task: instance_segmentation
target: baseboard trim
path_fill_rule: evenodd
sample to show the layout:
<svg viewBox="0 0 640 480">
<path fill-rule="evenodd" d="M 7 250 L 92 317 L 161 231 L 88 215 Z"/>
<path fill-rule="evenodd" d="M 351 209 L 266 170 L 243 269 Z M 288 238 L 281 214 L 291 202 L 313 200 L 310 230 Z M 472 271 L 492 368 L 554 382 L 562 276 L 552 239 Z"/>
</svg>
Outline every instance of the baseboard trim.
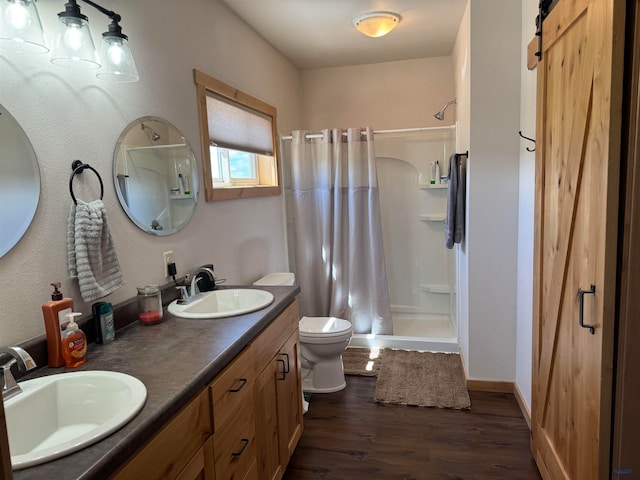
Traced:
<svg viewBox="0 0 640 480">
<path fill-rule="evenodd" d="M 480 391 L 500 393 L 514 393 L 514 382 L 497 381 L 481 380 L 467 379 L 467 386 L 468 390 L 475 391 Z"/>
<path fill-rule="evenodd" d="M 517 401 L 523 416 L 528 426 L 531 432 L 531 417 L 530 412 L 525 401 L 521 391 L 516 383 L 514 383 L 514 387 L 513 392 L 515 397 Z"/>
<path fill-rule="evenodd" d="M 515 382 L 493 381 L 469 379 L 461 346 L 459 349 L 459 353 L 461 357 L 463 369 L 468 390 L 473 391 L 480 391 L 500 393 L 509 393 L 513 394 L 530 431 L 531 431 L 531 415 L 523 396 L 522 393 Z"/>
</svg>

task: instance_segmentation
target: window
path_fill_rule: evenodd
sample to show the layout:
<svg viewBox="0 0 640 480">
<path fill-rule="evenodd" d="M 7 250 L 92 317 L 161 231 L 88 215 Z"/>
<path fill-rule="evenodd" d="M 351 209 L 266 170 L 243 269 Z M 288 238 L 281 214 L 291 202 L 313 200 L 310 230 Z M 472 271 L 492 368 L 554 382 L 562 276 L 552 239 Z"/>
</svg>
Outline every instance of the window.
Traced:
<svg viewBox="0 0 640 480">
<path fill-rule="evenodd" d="M 269 105 L 199 71 L 194 69 L 195 82 L 197 86 L 199 112 L 203 150 L 203 168 L 204 172 L 206 200 L 212 201 L 259 196 L 280 195 L 278 179 L 276 148 L 276 109 Z"/>
<path fill-rule="evenodd" d="M 258 155 L 252 153 L 236 150 L 224 148 L 213 145 L 210 148 L 210 153 L 212 176 L 214 187 L 252 185 L 259 185 L 258 170 Z"/>
</svg>

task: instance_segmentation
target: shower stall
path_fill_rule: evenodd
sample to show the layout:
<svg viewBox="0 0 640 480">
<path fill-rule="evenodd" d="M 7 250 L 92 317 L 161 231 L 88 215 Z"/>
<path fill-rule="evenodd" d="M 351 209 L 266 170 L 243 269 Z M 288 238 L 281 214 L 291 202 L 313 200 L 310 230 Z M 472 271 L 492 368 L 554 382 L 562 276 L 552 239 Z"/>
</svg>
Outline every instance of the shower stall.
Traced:
<svg viewBox="0 0 640 480">
<path fill-rule="evenodd" d="M 456 151 L 456 126 L 447 126 L 386 133 L 376 135 L 375 140 L 384 249 L 393 324 L 393 335 L 355 335 L 350 344 L 357 346 L 372 346 L 421 350 L 458 352 L 456 305 L 456 249 L 449 250 L 445 248 L 444 222 L 447 200 L 447 177 L 450 156 Z M 434 173 L 436 161 L 439 175 Z"/>
<path fill-rule="evenodd" d="M 446 126 L 403 130 L 396 130 L 375 132 L 374 140 L 382 232 L 382 238 L 393 327 L 393 335 L 354 334 L 350 345 L 434 351 L 458 352 L 456 304 L 457 249 L 450 250 L 445 247 L 444 223 L 447 200 L 447 175 L 450 156 L 456 152 L 456 126 Z M 290 187 L 288 157 L 290 150 L 289 142 L 282 142 L 284 180 L 290 267 L 295 272 L 297 267 L 292 247 L 295 240 L 292 235 L 292 197 Z M 436 161 L 439 167 L 435 173 Z"/>
</svg>

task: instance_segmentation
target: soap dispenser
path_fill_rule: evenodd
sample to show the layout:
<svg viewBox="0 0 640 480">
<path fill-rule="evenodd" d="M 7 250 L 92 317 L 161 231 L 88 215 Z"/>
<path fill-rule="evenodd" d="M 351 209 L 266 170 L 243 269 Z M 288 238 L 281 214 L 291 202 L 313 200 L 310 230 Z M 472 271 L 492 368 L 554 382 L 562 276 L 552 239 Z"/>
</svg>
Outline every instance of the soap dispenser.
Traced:
<svg viewBox="0 0 640 480">
<path fill-rule="evenodd" d="M 75 316 L 81 315 L 81 313 L 73 312 L 66 315 L 68 316 L 69 322 L 62 338 L 62 352 L 67 368 L 73 368 L 79 366 L 85 363 L 87 350 L 87 343 L 85 334 L 78 326 L 74 319 Z"/>
<path fill-rule="evenodd" d="M 61 285 L 58 281 L 50 285 L 55 289 L 51 296 L 51 300 L 42 305 L 42 309 L 46 331 L 47 345 L 48 363 L 49 367 L 60 367 L 66 364 L 62 354 L 61 343 L 61 339 L 68 321 L 68 314 L 73 311 L 73 300 L 70 298 L 64 298 L 62 293 L 59 289 Z"/>
</svg>

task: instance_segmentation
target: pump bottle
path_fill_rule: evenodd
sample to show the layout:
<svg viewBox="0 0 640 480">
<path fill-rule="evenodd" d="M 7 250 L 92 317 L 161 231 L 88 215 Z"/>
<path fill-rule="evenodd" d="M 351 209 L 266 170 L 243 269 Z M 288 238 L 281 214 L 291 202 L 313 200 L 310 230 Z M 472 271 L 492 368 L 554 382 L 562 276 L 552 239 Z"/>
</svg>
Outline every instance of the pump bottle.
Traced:
<svg viewBox="0 0 640 480">
<path fill-rule="evenodd" d="M 59 289 L 61 285 L 58 281 L 50 284 L 55 289 L 51 297 L 51 301 L 44 303 L 42 307 L 46 333 L 48 357 L 48 363 L 49 367 L 59 367 L 65 365 L 65 361 L 62 355 L 61 344 L 61 338 L 68 322 L 67 315 L 73 311 L 73 300 L 70 298 L 64 298 Z"/>
<path fill-rule="evenodd" d="M 67 368 L 73 368 L 79 366 L 85 363 L 87 350 L 87 343 L 85 334 L 78 326 L 74 319 L 75 316 L 81 315 L 81 313 L 72 312 L 72 313 L 67 314 L 69 321 L 66 329 L 62 337 L 62 352 Z"/>
</svg>

